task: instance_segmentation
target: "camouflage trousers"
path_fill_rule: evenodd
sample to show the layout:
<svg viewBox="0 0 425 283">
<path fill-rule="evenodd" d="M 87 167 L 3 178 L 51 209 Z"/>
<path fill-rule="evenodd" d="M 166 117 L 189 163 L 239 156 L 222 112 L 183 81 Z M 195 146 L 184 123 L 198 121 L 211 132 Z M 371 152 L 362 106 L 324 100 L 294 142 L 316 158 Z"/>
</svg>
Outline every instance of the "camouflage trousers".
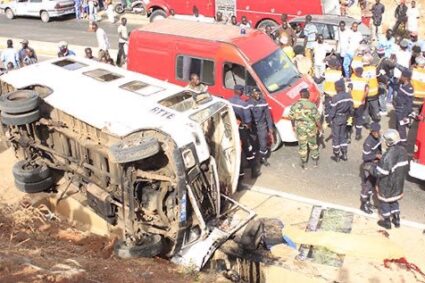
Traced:
<svg viewBox="0 0 425 283">
<path fill-rule="evenodd" d="M 319 148 L 317 143 L 317 139 L 316 130 L 311 130 L 307 131 L 304 129 L 297 129 L 297 135 L 299 147 L 298 152 L 300 157 L 302 161 L 307 162 L 308 154 L 310 149 L 310 155 L 311 159 L 316 160 L 319 158 Z"/>
</svg>

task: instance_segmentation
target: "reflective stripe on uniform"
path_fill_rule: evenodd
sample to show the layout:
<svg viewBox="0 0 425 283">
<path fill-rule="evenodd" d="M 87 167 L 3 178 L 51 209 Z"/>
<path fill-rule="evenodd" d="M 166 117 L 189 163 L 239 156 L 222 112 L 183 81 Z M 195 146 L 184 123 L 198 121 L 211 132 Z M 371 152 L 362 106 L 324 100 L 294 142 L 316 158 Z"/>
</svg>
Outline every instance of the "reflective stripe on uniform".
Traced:
<svg viewBox="0 0 425 283">
<path fill-rule="evenodd" d="M 333 103 L 329 104 L 333 107 L 334 107 L 339 104 L 345 102 L 353 101 L 353 99 L 349 98 L 344 99 L 340 100 L 335 103 Z"/>
<path fill-rule="evenodd" d="M 341 79 L 342 77 L 342 71 L 338 70 L 328 69 L 327 68 L 324 75 L 325 79 L 323 86 L 323 92 L 330 96 L 334 96 L 336 94 L 335 83 L 337 81 Z"/>
<path fill-rule="evenodd" d="M 378 166 L 376 168 L 378 172 L 384 175 L 389 175 L 390 172 Z"/>
<path fill-rule="evenodd" d="M 353 102 L 353 108 L 357 108 L 364 103 L 363 96 L 364 98 L 365 89 L 369 81 L 365 78 L 357 77 L 354 73 L 351 77 L 351 79 L 352 89 L 351 94 Z"/>
</svg>

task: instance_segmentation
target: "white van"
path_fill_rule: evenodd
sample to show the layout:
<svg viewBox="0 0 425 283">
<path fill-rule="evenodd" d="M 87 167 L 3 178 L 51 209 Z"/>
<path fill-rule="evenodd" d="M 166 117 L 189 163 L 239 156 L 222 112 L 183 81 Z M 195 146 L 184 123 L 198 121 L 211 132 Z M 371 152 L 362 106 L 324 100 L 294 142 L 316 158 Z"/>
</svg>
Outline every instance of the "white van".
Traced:
<svg viewBox="0 0 425 283">
<path fill-rule="evenodd" d="M 117 243 L 116 252 L 122 256 L 172 256 L 184 247 L 207 237 L 212 225 L 222 214 L 221 195 L 230 195 L 236 190 L 240 158 L 240 143 L 235 115 L 229 103 L 225 100 L 205 94 L 197 95 L 181 87 L 146 76 L 83 58 L 67 57 L 43 62 L 12 71 L 0 77 L 1 88 L 0 106 L 3 135 L 11 144 L 20 160 L 13 168 L 16 187 L 24 192 L 33 193 L 55 189 L 56 172 L 65 173 L 71 182 L 80 188 L 82 203 L 88 205 L 111 224 L 122 229 L 124 241 Z"/>
</svg>

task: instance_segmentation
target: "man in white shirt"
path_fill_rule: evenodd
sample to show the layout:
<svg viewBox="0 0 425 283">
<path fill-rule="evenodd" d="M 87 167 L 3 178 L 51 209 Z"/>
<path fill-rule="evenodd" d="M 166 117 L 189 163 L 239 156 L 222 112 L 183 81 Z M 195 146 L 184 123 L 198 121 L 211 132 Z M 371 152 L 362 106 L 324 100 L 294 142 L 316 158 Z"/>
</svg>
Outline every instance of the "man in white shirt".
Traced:
<svg viewBox="0 0 425 283">
<path fill-rule="evenodd" d="M 101 28 L 98 27 L 97 23 L 93 22 L 91 25 L 93 31 L 96 32 L 96 36 L 98 44 L 99 50 L 108 51 L 110 48 L 110 44 L 107 36 L 105 31 Z"/>
<path fill-rule="evenodd" d="M 323 35 L 319 34 L 317 38 L 317 41 L 313 48 L 314 60 L 314 69 L 315 77 L 318 78 L 324 76 L 325 68 L 326 70 L 326 65 L 325 61 L 326 55 L 332 51 L 332 49 L 330 45 L 324 42 L 324 38 Z"/>
<path fill-rule="evenodd" d="M 345 57 L 349 47 L 350 31 L 346 29 L 346 25 L 345 21 L 340 21 L 338 30 L 336 33 L 336 51 L 339 56 L 341 60 L 341 66 Z"/>
<path fill-rule="evenodd" d="M 363 39 L 363 36 L 359 30 L 358 32 L 358 23 L 354 22 L 352 25 L 350 32 L 349 42 L 349 46 L 345 58 L 344 56 L 343 67 L 345 79 L 350 77 L 350 68 L 351 62 L 360 44 Z"/>
<path fill-rule="evenodd" d="M 407 11 L 407 30 L 411 33 L 417 33 L 418 31 L 418 20 L 420 16 L 418 8 L 416 6 L 416 2 L 414 1 L 411 2 L 411 6 Z"/>
<path fill-rule="evenodd" d="M 410 63 L 412 55 L 408 48 L 409 43 L 408 40 L 404 39 L 400 42 L 400 50 L 396 53 L 397 63 L 405 68 L 409 69 L 410 67 Z M 398 68 L 394 68 L 394 77 L 398 79 L 401 77 L 401 73 L 402 73 Z"/>
<path fill-rule="evenodd" d="M 125 62 L 126 58 L 125 45 L 127 44 L 128 40 L 127 20 L 124 16 L 122 19 L 121 17 L 121 23 L 117 30 L 119 39 L 118 40 L 118 52 L 117 56 L 116 65 L 120 67 L 122 64 L 122 62 Z"/>
<path fill-rule="evenodd" d="M 1 52 L 0 60 L 2 63 L 4 69 L 8 69 L 8 64 L 11 63 L 12 63 L 14 68 L 19 68 L 20 66 L 19 55 L 17 51 L 13 48 L 13 41 L 10 39 L 8 39 L 7 42 L 7 49 L 3 50 L 2 54 Z"/>
</svg>

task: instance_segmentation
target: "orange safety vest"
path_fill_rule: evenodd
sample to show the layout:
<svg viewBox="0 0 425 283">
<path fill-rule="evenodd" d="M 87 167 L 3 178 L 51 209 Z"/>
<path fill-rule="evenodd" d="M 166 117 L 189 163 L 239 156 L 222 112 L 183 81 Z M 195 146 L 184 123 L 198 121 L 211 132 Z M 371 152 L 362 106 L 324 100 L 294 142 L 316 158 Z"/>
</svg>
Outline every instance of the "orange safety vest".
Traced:
<svg viewBox="0 0 425 283">
<path fill-rule="evenodd" d="M 333 69 L 327 68 L 324 75 L 325 79 L 324 83 L 323 88 L 324 93 L 332 97 L 332 96 L 336 95 L 335 82 L 341 79 L 342 77 L 342 71 Z"/>
<path fill-rule="evenodd" d="M 351 66 L 353 70 L 354 70 L 359 67 L 363 67 L 363 63 L 362 56 L 358 56 L 358 55 L 354 57 L 351 63 Z"/>
<path fill-rule="evenodd" d="M 353 102 L 353 107 L 356 108 L 360 107 L 364 103 L 364 99 L 365 89 L 368 84 L 368 79 L 361 77 L 359 77 L 354 74 L 351 77 L 351 81 L 352 87 L 351 94 Z"/>
<path fill-rule="evenodd" d="M 421 68 L 417 67 L 413 69 L 412 74 L 411 82 L 414 90 L 414 96 L 418 98 L 424 98 L 425 96 L 425 68 Z"/>
<path fill-rule="evenodd" d="M 373 97 L 377 95 L 378 95 L 378 87 L 377 72 L 377 68 L 374 66 L 365 66 L 363 69 L 363 78 L 364 78 L 368 79 L 368 83 L 369 87 L 368 97 Z"/>
</svg>

